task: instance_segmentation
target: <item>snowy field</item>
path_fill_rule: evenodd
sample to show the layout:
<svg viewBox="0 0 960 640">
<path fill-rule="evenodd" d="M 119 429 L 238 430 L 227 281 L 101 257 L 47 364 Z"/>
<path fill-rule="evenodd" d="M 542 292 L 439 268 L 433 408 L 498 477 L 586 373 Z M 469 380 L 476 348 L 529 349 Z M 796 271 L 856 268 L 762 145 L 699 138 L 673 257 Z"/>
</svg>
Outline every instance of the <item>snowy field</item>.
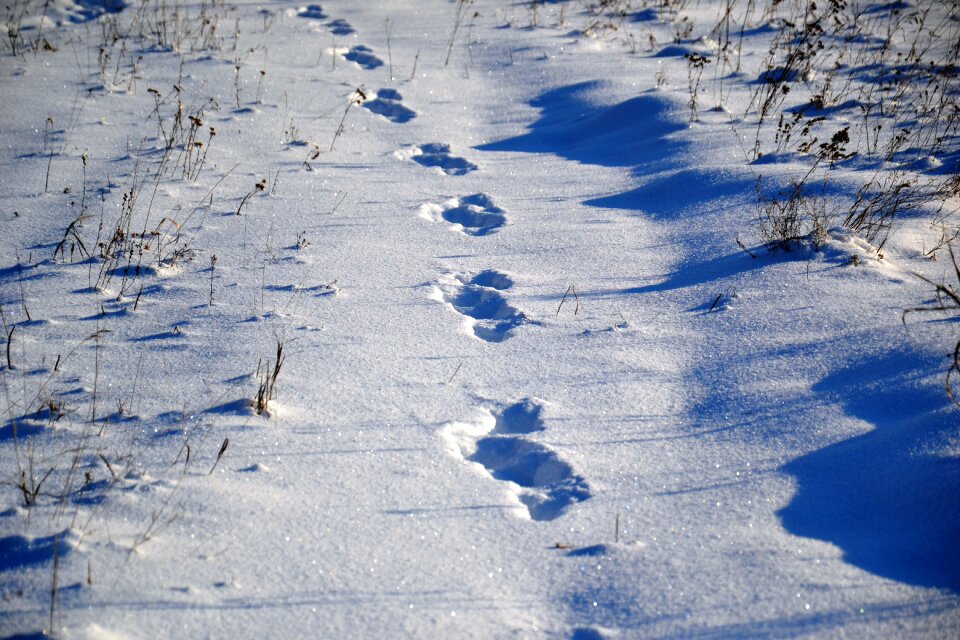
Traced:
<svg viewBox="0 0 960 640">
<path fill-rule="evenodd" d="M 0 438 L 0 637 L 126 638 L 958 638 L 960 627 L 960 372 L 957 352 L 960 275 L 951 256 L 960 233 L 960 5 L 952 1 L 477 0 L 323 0 L 322 4 L 155 0 L 15 0 L 5 4 L 0 60 L 0 286 L 3 404 Z"/>
</svg>

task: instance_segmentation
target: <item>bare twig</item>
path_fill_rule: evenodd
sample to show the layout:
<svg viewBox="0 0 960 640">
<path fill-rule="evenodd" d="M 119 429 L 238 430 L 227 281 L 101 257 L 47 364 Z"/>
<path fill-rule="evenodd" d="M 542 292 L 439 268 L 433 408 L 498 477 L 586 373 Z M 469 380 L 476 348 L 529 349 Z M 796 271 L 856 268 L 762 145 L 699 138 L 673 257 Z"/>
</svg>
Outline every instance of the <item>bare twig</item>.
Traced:
<svg viewBox="0 0 960 640">
<path fill-rule="evenodd" d="M 55 630 L 55 617 L 56 599 L 58 588 L 58 583 L 60 559 L 59 549 L 60 535 L 58 534 L 54 536 L 53 545 L 53 557 L 54 565 L 50 596 L 51 596 L 49 622 L 48 632 L 55 637 L 59 635 Z"/>
<path fill-rule="evenodd" d="M 334 136 L 329 149 L 331 153 L 334 149 L 335 143 L 344 130 L 345 120 L 352 106 L 361 104 L 368 98 L 360 86 L 353 91 L 345 108 L 337 129 Z"/>
<path fill-rule="evenodd" d="M 462 360 L 458 365 L 456 369 L 451 376 L 447 382 L 448 386 L 450 384 L 459 372 L 462 367 L 463 363 Z"/>
<path fill-rule="evenodd" d="M 12 337 L 17 325 L 10 325 L 10 326 L 7 332 L 6 353 L 7 366 L 8 370 L 13 370 L 14 366 L 12 362 Z"/>
<path fill-rule="evenodd" d="M 718 294 L 716 297 L 708 310 L 708 313 L 712 312 L 716 307 L 722 298 L 724 294 Z"/>
<path fill-rule="evenodd" d="M 574 312 L 574 316 L 578 314 L 580 306 L 579 298 L 576 290 L 575 285 L 571 284 L 567 289 L 562 298 L 557 310 L 556 315 L 559 315 L 563 305 L 570 294 L 572 294 L 574 298 L 576 303 Z"/>
<path fill-rule="evenodd" d="M 227 450 L 229 443 L 229 438 L 225 437 L 220 448 L 215 461 L 208 474 L 208 475 L 212 475 L 212 474 L 223 456 Z"/>
<path fill-rule="evenodd" d="M 466 9 L 472 4 L 473 0 L 457 0 L 457 4 L 454 25 L 448 43 L 448 48 L 444 64 L 444 68 L 448 66 L 452 52 L 453 47 L 459 30 L 461 26 L 466 13 Z"/>
</svg>

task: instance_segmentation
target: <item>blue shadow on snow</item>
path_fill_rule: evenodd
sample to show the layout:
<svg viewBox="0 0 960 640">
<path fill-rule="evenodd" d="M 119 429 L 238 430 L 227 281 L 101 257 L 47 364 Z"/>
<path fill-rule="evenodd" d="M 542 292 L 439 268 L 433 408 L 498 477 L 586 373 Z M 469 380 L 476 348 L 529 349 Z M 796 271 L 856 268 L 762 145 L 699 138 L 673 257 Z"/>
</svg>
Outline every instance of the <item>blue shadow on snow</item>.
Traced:
<svg viewBox="0 0 960 640">
<path fill-rule="evenodd" d="M 733 172 L 728 170 L 688 168 L 666 174 L 652 179 L 639 187 L 619 194 L 588 200 L 584 204 L 601 208 L 640 210 L 653 215 L 677 214 L 694 206 L 723 197 L 733 197 L 742 200 L 744 205 L 752 203 L 750 196 L 753 192 L 755 180 L 749 171 Z"/>
<path fill-rule="evenodd" d="M 52 535 L 45 537 L 32 539 L 17 535 L 0 538 L 0 572 L 17 570 L 54 560 L 55 546 L 60 557 L 68 554 L 71 550 L 71 546 L 65 543 L 57 545 L 57 536 Z"/>
<path fill-rule="evenodd" d="M 549 153 L 585 164 L 613 167 L 641 167 L 658 166 L 665 168 L 676 165 L 671 159 L 684 149 L 683 143 L 668 137 L 670 133 L 685 129 L 686 125 L 675 103 L 657 93 L 644 94 L 610 106 L 597 105 L 590 98 L 604 84 L 600 82 L 585 82 L 547 91 L 531 101 L 530 105 L 542 111 L 540 118 L 531 125 L 529 133 L 479 146 L 477 150 L 538 153 Z"/>
<path fill-rule="evenodd" d="M 930 362 L 910 353 L 894 352 L 879 360 L 874 359 L 826 377 L 814 387 L 814 391 L 845 400 L 849 413 L 875 425 L 875 429 L 796 459 L 782 468 L 797 479 L 798 491 L 792 502 L 778 513 L 785 528 L 796 535 L 828 541 L 842 549 L 846 561 L 869 572 L 904 583 L 960 591 L 960 460 L 957 456 L 937 455 L 957 433 L 957 409 L 951 408 L 941 386 L 928 383 Z"/>
</svg>

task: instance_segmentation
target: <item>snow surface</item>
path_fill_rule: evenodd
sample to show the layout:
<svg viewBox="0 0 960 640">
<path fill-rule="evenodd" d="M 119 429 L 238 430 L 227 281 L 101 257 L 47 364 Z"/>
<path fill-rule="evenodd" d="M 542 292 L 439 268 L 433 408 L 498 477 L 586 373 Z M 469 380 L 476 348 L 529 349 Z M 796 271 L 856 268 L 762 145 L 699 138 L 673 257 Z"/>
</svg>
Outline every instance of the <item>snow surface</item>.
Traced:
<svg viewBox="0 0 960 640">
<path fill-rule="evenodd" d="M 585 2 L 545 3 L 326 0 L 322 3 L 171 4 L 163 37 L 135 36 L 160 20 L 157 3 L 30 2 L 21 32 L 51 45 L 1 57 L 0 296 L 12 367 L 3 371 L 6 413 L 0 431 L 0 635 L 81 638 L 501 638 L 958 637 L 960 617 L 960 434 L 943 383 L 956 336 L 949 314 L 901 315 L 934 297 L 930 283 L 950 277 L 949 261 L 922 257 L 936 237 L 921 218 L 905 219 L 882 252 L 838 228 L 821 248 L 769 253 L 755 234 L 755 173 L 737 139 L 757 74 L 735 76 L 725 110 L 704 109 L 690 122 L 687 53 L 710 50 L 702 39 L 675 45 L 665 16 L 640 7 L 616 31 L 589 30 Z M 137 194 L 125 247 L 148 247 L 113 264 L 97 257 L 111 238 L 131 189 Z M 159 179 L 154 179 L 179 109 L 198 120 L 193 156 L 175 146 Z M 276 362 L 278 341 L 284 357 L 272 400 L 256 414 L 257 387 Z M 784 153 L 763 159 L 767 176 L 795 176 L 805 159 Z M 759 64 L 770 38 L 760 27 L 743 44 L 744 63 Z M 836 168 L 835 188 L 849 195 L 863 169 L 854 164 Z M 691 6 L 696 24 L 715 25 L 717 4 Z M 932 159 L 917 171 L 955 171 L 956 158 Z M 654 34 L 657 45 L 637 46 L 630 32 Z M 20 479 L 38 490 L 29 506 Z"/>
</svg>

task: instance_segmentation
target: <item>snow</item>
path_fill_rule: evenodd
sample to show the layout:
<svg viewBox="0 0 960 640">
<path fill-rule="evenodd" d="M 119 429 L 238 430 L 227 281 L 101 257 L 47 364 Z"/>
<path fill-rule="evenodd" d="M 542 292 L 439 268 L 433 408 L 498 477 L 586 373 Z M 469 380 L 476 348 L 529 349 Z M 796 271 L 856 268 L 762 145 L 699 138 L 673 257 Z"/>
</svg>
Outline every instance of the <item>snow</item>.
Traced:
<svg viewBox="0 0 960 640">
<path fill-rule="evenodd" d="M 553 638 L 956 637 L 960 622 L 960 453 L 956 410 L 943 388 L 956 339 L 952 312 L 903 312 L 932 304 L 936 285 L 956 278 L 946 248 L 929 257 L 958 204 L 950 195 L 940 215 L 922 206 L 899 220 L 885 245 L 842 226 L 842 215 L 864 181 L 894 167 L 916 182 L 956 175 L 956 135 L 934 154 L 904 149 L 884 164 L 859 156 L 826 164 L 808 190 L 836 215 L 820 238 L 769 251 L 757 229 L 757 188 L 770 199 L 810 170 L 812 155 L 764 138 L 762 158 L 748 158 L 757 125 L 749 108 L 778 19 L 760 19 L 738 46 L 744 66 L 715 91 L 713 65 L 704 67 L 697 119 L 691 119 L 688 54 L 715 56 L 720 2 L 684 7 L 693 32 L 674 43 L 681 3 L 635 3 L 625 21 L 589 11 L 587 2 L 516 3 L 415 0 L 375 3 L 328 0 L 321 3 L 183 3 L 161 27 L 161 3 L 20 2 L 22 40 L 1 55 L 0 301 L 4 320 L 4 418 L 0 430 L 0 635 L 78 638 L 259 637 L 548 637 Z M 824 111 L 826 141 L 854 111 Z M 783 109 L 803 103 L 797 88 Z"/>
</svg>

